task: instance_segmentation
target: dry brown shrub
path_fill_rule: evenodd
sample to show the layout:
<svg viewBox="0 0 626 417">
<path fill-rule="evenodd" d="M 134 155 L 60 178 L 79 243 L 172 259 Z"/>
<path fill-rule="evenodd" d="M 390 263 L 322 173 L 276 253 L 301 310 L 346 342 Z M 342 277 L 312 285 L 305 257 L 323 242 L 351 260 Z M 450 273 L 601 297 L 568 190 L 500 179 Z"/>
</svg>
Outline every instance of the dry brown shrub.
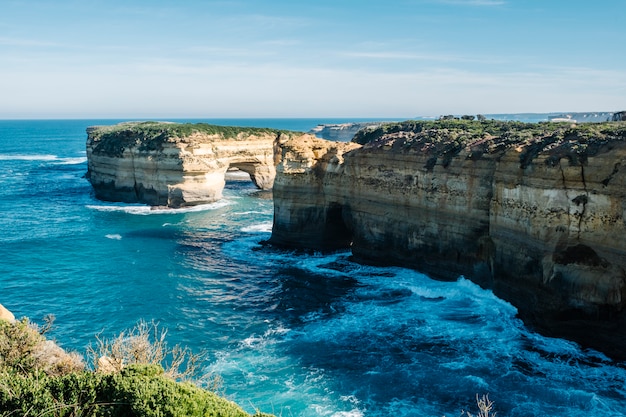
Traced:
<svg viewBox="0 0 626 417">
<path fill-rule="evenodd" d="M 200 362 L 206 357 L 205 353 L 193 353 L 189 348 L 176 345 L 171 348 L 167 345 L 166 339 L 167 331 L 159 328 L 158 323 L 141 320 L 132 329 L 122 332 L 117 336 L 111 339 L 106 339 L 97 334 L 95 346 L 89 346 L 88 353 L 96 371 L 106 373 L 118 372 L 126 366 L 133 364 L 150 364 L 163 366 L 166 375 L 175 380 L 192 380 L 199 381 L 213 391 L 217 391 L 221 385 L 221 378 L 211 375 L 203 375 L 198 377 Z"/>
<path fill-rule="evenodd" d="M 42 371 L 51 376 L 57 376 L 83 370 L 84 366 L 82 356 L 74 352 L 67 352 L 51 340 L 48 340 L 42 335 L 50 330 L 54 321 L 54 316 L 45 316 L 43 326 L 39 326 L 25 318 L 11 323 L 6 321 L 0 322 L 0 370 L 9 370 L 23 374 L 27 374 L 38 371 Z"/>
<path fill-rule="evenodd" d="M 497 413 L 493 410 L 494 406 L 494 402 L 489 399 L 488 395 L 484 395 L 480 397 L 476 394 L 476 400 L 479 412 L 476 416 L 475 416 L 469 412 L 465 411 L 464 414 L 468 417 L 496 417 Z"/>
</svg>

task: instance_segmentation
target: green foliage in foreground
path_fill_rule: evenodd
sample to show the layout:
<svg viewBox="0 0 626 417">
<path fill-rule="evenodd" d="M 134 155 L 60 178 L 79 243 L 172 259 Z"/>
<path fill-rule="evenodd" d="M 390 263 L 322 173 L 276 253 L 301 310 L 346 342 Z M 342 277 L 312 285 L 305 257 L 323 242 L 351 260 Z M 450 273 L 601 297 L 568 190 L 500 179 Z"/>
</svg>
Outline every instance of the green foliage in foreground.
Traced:
<svg viewBox="0 0 626 417">
<path fill-rule="evenodd" d="M 119 416 L 155 417 L 176 416 L 198 416 L 243 417 L 250 416 L 237 405 L 192 384 L 177 382 L 165 376 L 163 369 L 157 365 L 130 365 L 119 373 L 107 374 L 84 371 L 51 378 L 44 373 L 25 376 L 17 374 L 0 374 L 0 409 L 3 416 L 104 416 L 108 417 Z"/>
<path fill-rule="evenodd" d="M 128 365 L 115 372 L 105 372 L 86 370 L 78 354 L 67 353 L 43 336 L 48 327 L 41 328 L 25 319 L 12 323 L 0 319 L 0 417 L 7 417 L 113 417 L 117 416 L 158 417 L 246 417 L 250 416 L 242 408 L 210 391 L 201 388 L 190 382 L 178 382 L 157 363 L 134 363 L 124 360 Z M 165 349 L 164 344 L 144 338 L 153 327 L 141 324 L 136 331 L 122 334 L 131 346 L 134 339 L 145 342 L 142 349 L 147 353 Z M 105 353 L 111 353 L 107 343 Z M 256 416 L 269 416 L 260 413 Z M 183 354 L 180 358 L 188 358 Z"/>
</svg>

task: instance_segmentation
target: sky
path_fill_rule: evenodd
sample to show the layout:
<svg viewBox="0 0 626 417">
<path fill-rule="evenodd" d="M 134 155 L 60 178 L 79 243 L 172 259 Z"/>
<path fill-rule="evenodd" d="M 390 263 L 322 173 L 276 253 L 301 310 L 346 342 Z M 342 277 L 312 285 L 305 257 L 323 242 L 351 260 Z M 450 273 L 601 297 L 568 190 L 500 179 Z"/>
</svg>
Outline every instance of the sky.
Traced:
<svg viewBox="0 0 626 417">
<path fill-rule="evenodd" d="M 536 112 L 616 111 L 626 109 L 626 4 L 621 0 L 259 0 L 0 0 L 0 118 L 77 118 L 360 117 L 411 117 L 450 114 L 480 114 Z"/>
</svg>

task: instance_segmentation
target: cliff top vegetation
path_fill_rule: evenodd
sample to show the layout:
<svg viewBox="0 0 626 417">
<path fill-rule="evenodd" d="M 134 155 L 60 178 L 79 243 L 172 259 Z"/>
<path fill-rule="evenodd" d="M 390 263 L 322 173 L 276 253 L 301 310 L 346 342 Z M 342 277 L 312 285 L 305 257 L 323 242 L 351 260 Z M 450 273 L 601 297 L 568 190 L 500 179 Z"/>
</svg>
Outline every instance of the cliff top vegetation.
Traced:
<svg viewBox="0 0 626 417">
<path fill-rule="evenodd" d="M 180 123 L 146 121 L 142 122 L 126 122 L 108 126 L 92 126 L 87 129 L 88 137 L 95 145 L 93 151 L 97 153 L 102 153 L 120 157 L 124 150 L 129 147 L 138 146 L 140 151 L 162 150 L 165 142 L 177 142 L 196 134 L 211 136 L 212 140 L 226 139 L 235 140 L 250 140 L 252 136 L 260 137 L 291 133 L 287 131 L 268 128 L 221 126 L 204 123 Z"/>
<path fill-rule="evenodd" d="M 119 134 L 123 132 L 133 133 L 138 136 L 154 137 L 155 136 L 166 135 L 170 137 L 184 138 L 197 133 L 209 135 L 216 135 L 230 139 L 237 139 L 242 136 L 274 134 L 287 131 L 269 128 L 226 126 L 215 125 L 204 123 L 181 123 L 150 121 L 144 121 L 140 122 L 125 122 L 114 125 L 106 126 L 93 126 L 89 128 L 89 132 L 96 136 L 114 134 Z"/>
<path fill-rule="evenodd" d="M 444 167 L 463 150 L 467 150 L 469 159 L 479 159 L 488 154 L 499 154 L 513 147 L 520 150 L 520 166 L 525 169 L 539 153 L 548 152 L 547 164 L 556 164 L 562 158 L 567 158 L 572 165 L 584 164 L 587 158 L 596 154 L 606 145 L 615 141 L 626 141 L 626 122 L 612 122 L 576 124 L 557 122 L 527 123 L 514 121 L 443 119 L 434 121 L 408 121 L 385 124 L 373 129 L 364 129 L 355 135 L 353 142 L 365 145 L 365 149 L 382 149 L 388 147 L 400 152 L 418 152 L 433 156 L 432 167 L 439 156 Z"/>
</svg>

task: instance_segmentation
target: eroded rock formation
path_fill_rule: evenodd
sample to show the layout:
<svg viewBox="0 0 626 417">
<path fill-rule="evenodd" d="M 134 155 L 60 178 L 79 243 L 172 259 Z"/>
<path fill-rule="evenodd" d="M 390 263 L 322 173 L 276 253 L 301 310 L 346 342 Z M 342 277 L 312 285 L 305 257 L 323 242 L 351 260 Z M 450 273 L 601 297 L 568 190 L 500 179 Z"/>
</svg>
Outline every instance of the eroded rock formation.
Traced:
<svg viewBox="0 0 626 417">
<path fill-rule="evenodd" d="M 349 142 L 360 130 L 368 128 L 375 128 L 381 125 L 384 122 L 355 122 L 351 123 L 329 124 L 321 124 L 312 129 L 308 132 L 320 138 L 334 141 L 345 142 Z"/>
<path fill-rule="evenodd" d="M 88 164 L 87 176 L 95 190 L 96 197 L 103 200 L 134 203 L 138 202 L 156 206 L 178 207 L 213 202 L 220 199 L 225 182 L 224 177 L 228 168 L 236 168 L 249 174 L 255 185 L 263 190 L 272 188 L 275 175 L 273 151 L 274 141 L 280 136 L 288 136 L 292 133 L 278 131 L 270 129 L 222 127 L 203 124 L 184 124 L 143 122 L 139 123 L 124 123 L 113 126 L 98 126 L 88 128 L 87 150 Z"/>
<path fill-rule="evenodd" d="M 339 144 L 318 140 L 284 140 L 276 143 L 280 151 L 274 190 L 275 214 L 271 243 L 299 248 L 328 249 L 351 246 L 354 257 L 363 262 L 409 266 L 443 279 L 455 279 L 461 274 L 488 288 L 517 307 L 522 317 L 548 334 L 568 337 L 616 356 L 626 357 L 626 238 L 626 125 L 617 123 L 579 125 L 448 121 L 440 122 L 411 122 L 384 126 L 354 138 L 365 145 Z"/>
<path fill-rule="evenodd" d="M 333 190 L 341 190 L 328 185 L 336 181 L 335 175 L 340 173 L 343 166 L 343 156 L 345 152 L 361 147 L 357 144 L 327 141 L 313 136 L 306 136 L 297 138 L 282 138 L 276 142 L 276 169 L 278 174 L 274 183 L 274 228 L 277 232 L 272 234 L 271 242 L 279 245 L 321 249 L 337 249 L 349 245 L 352 239 L 351 234 L 346 228 L 342 216 L 342 207 L 345 202 L 341 195 L 334 195 Z"/>
</svg>

